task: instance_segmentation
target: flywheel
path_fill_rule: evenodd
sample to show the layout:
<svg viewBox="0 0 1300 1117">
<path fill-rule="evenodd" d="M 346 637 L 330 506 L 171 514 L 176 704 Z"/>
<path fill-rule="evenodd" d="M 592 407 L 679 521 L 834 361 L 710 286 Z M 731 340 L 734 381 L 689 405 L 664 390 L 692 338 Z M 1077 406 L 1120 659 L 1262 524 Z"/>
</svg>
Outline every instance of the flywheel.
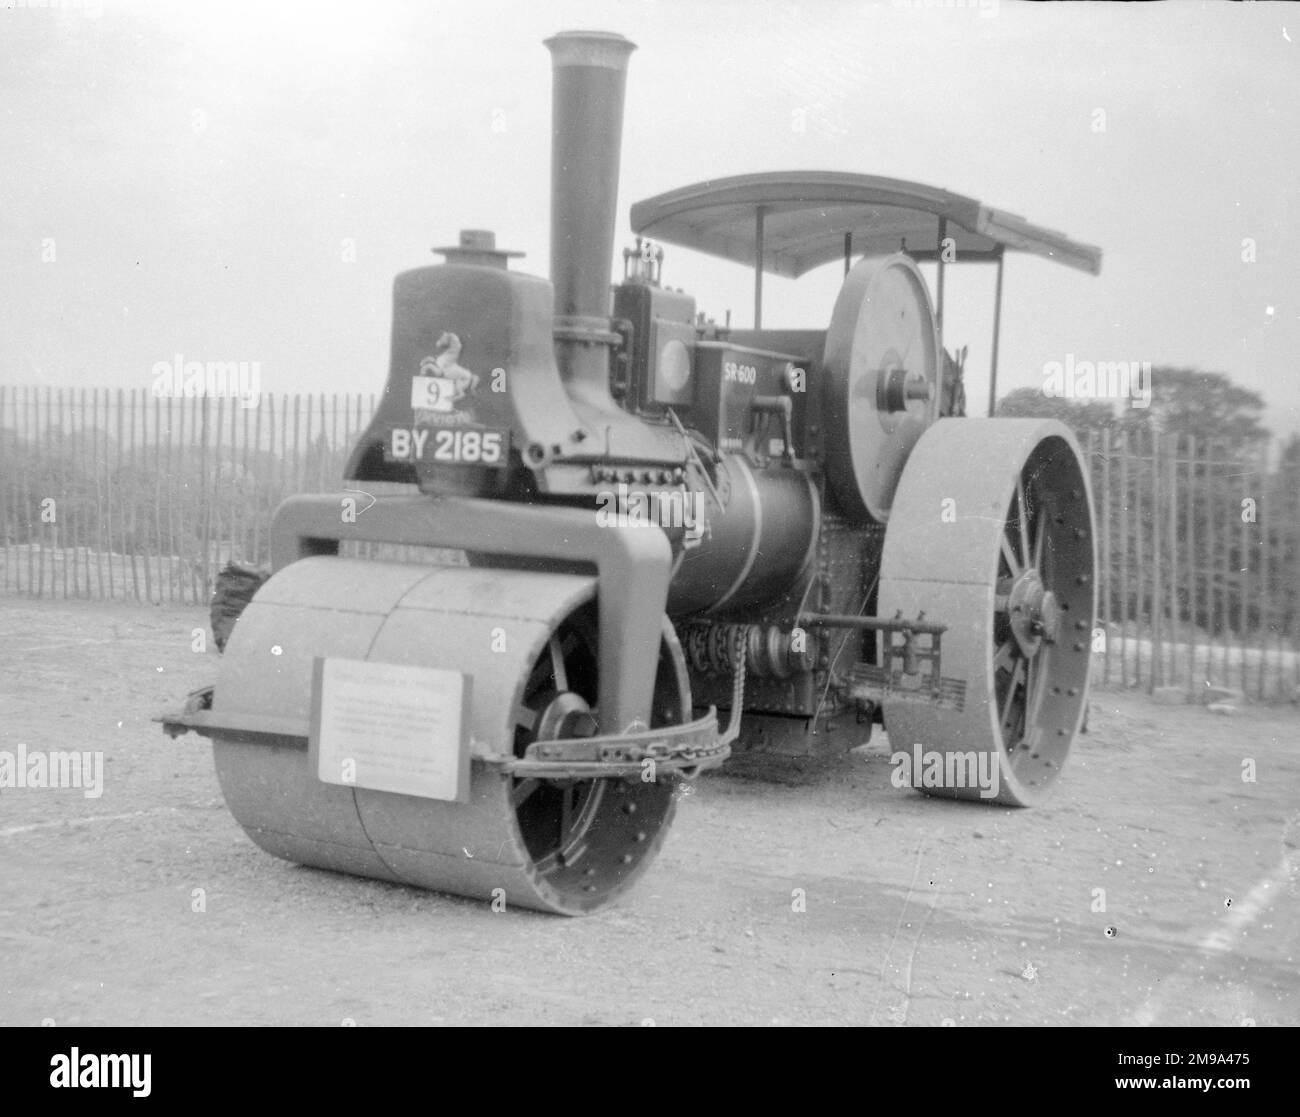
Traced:
<svg viewBox="0 0 1300 1117">
<path fill-rule="evenodd" d="M 1088 472 L 1075 438 L 1061 422 L 1044 419 L 946 419 L 938 421 L 917 443 L 897 490 L 883 548 L 878 607 L 880 616 L 918 617 L 947 625 L 941 637 L 941 674 L 957 699 L 936 705 L 902 693 L 884 697 L 882 713 L 894 755 L 908 754 L 913 786 L 939 796 L 991 799 L 1011 806 L 1039 803 L 1059 775 L 1084 717 L 1089 687 L 1091 635 L 1096 613 L 1095 537 Z M 924 774 L 914 766 L 932 755 L 938 759 Z"/>
<path fill-rule="evenodd" d="M 823 357 L 826 380 L 823 414 L 827 477 L 840 506 L 851 516 L 885 522 L 889 517 L 898 483 L 913 446 L 937 416 L 938 398 L 939 345 L 935 318 L 925 280 L 911 258 L 902 253 L 863 260 L 846 276 L 834 308 Z"/>
</svg>

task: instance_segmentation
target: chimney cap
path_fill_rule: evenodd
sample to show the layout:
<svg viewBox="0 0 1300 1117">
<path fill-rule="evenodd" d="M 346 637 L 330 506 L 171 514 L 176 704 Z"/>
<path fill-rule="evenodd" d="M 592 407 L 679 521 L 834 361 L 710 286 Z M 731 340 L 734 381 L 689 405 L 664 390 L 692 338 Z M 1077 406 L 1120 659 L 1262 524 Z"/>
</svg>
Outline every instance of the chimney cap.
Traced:
<svg viewBox="0 0 1300 1117">
<path fill-rule="evenodd" d="M 460 231 L 458 246 L 435 247 L 433 251 L 446 256 L 446 262 L 450 264 L 463 264 L 503 268 L 507 267 L 507 260 L 512 257 L 522 257 L 524 252 L 496 249 L 494 231 L 476 229 L 465 229 Z"/>
<path fill-rule="evenodd" d="M 616 32 L 571 30 L 560 32 L 542 42 L 552 53 L 554 66 L 590 66 L 626 72 L 628 57 L 636 48 L 636 44 Z"/>
</svg>

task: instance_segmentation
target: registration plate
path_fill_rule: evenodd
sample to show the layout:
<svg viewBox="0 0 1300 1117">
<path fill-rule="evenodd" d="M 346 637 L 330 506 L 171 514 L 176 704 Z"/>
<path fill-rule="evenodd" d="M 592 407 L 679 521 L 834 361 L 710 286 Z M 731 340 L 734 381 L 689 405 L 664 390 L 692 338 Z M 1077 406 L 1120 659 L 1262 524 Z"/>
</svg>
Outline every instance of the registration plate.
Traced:
<svg viewBox="0 0 1300 1117">
<path fill-rule="evenodd" d="M 492 468 L 504 468 L 508 463 L 510 431 L 469 425 L 437 428 L 393 429 L 384 448 L 384 459 L 389 462 L 421 462 L 438 464 L 482 466 Z"/>
</svg>

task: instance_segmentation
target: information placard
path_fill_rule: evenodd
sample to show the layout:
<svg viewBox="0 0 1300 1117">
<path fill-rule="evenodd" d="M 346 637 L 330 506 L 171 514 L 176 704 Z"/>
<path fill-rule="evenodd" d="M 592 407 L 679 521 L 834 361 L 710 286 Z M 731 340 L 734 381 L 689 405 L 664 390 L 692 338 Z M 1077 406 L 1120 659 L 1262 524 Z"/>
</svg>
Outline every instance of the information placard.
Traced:
<svg viewBox="0 0 1300 1117">
<path fill-rule="evenodd" d="M 470 687 L 469 677 L 453 670 L 332 658 L 318 658 L 315 662 L 311 735 L 309 744 L 320 781 L 449 801 L 468 801 L 470 766 L 466 728 Z"/>
</svg>

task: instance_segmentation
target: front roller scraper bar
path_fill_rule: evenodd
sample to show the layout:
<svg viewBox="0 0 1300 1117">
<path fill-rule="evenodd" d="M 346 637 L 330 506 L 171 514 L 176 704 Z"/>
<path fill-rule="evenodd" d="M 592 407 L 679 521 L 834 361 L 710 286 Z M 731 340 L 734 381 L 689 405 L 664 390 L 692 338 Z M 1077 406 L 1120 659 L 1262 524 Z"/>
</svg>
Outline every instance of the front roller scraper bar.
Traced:
<svg viewBox="0 0 1300 1117">
<path fill-rule="evenodd" d="M 665 620 L 648 730 L 617 740 L 582 736 L 597 724 L 599 641 L 596 578 L 587 575 L 390 564 L 321 556 L 290 563 L 265 584 L 240 618 L 228 644 L 210 708 L 163 718 L 172 730 L 192 728 L 212 737 L 218 778 L 228 806 L 249 837 L 267 852 L 304 864 L 484 899 L 504 896 L 509 904 L 566 914 L 591 912 L 619 895 L 650 865 L 676 811 L 674 771 L 719 765 L 729 752 L 712 715 L 693 722 L 681 649 Z M 469 740 L 469 791 L 467 801 L 442 800 L 323 781 L 300 732 L 313 716 L 317 659 L 442 669 L 462 673 L 471 684 L 464 730 Z M 554 764 L 536 757 L 538 747 L 560 749 Z M 645 779 L 647 758 L 655 761 L 651 779 Z"/>
<path fill-rule="evenodd" d="M 483 754 L 472 758 L 514 777 L 532 777 L 551 780 L 581 778 L 641 778 L 648 771 L 694 774 L 720 767 L 730 755 L 730 741 L 736 734 L 719 735 L 716 711 L 711 709 L 706 716 L 682 725 L 612 736 L 599 736 L 537 741 L 527 746 L 523 757 Z M 286 719 L 243 719 L 230 716 L 218 720 L 210 714 L 215 687 L 207 686 L 189 694 L 184 710 L 155 718 L 172 738 L 192 730 L 202 736 L 251 741 L 270 738 L 296 740 L 306 748 L 311 726 Z"/>
</svg>

